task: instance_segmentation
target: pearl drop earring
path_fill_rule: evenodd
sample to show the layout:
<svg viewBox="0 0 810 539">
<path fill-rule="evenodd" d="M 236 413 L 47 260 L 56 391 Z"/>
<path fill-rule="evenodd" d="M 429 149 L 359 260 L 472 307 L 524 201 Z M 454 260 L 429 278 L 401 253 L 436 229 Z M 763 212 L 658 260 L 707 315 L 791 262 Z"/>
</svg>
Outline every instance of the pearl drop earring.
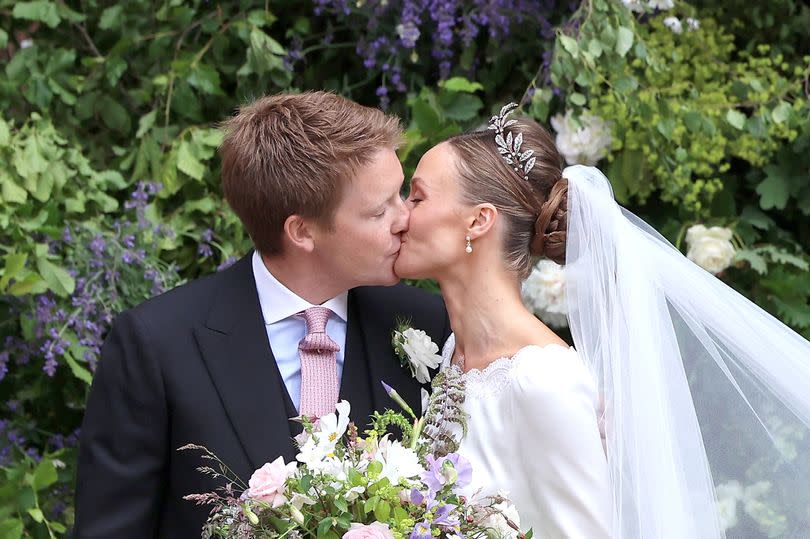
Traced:
<svg viewBox="0 0 810 539">
<path fill-rule="evenodd" d="M 465 252 L 469 254 L 470 253 L 472 253 L 473 249 L 471 243 L 471 238 L 468 234 L 465 239 L 466 239 L 466 243 Z"/>
</svg>

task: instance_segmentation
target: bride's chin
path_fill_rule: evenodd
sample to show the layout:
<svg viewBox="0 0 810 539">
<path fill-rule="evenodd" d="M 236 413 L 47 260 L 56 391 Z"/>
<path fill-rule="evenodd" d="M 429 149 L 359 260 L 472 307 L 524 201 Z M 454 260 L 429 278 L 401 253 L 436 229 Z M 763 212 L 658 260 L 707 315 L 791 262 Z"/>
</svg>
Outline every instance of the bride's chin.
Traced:
<svg viewBox="0 0 810 539">
<path fill-rule="evenodd" d="M 425 278 L 417 268 L 413 268 L 409 264 L 402 262 L 401 263 L 398 258 L 394 265 L 394 273 L 401 279 L 418 279 Z"/>
</svg>

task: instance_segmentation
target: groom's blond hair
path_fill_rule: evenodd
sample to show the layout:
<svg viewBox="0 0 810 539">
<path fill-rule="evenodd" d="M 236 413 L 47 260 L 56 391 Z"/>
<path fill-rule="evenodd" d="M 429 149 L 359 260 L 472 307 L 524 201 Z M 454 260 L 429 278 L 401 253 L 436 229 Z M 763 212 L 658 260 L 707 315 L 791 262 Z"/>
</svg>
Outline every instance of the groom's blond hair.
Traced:
<svg viewBox="0 0 810 539">
<path fill-rule="evenodd" d="M 378 109 L 363 106 L 333 93 L 317 91 L 298 94 L 280 94 L 263 97 L 240 108 L 237 114 L 223 123 L 225 138 L 220 148 L 223 187 L 225 198 L 244 224 L 258 251 L 267 256 L 281 253 L 284 223 L 291 214 L 316 219 L 321 224 L 331 226 L 334 213 L 342 198 L 343 185 L 352 179 L 358 168 L 369 163 L 381 149 L 398 149 L 403 137 L 398 118 L 387 115 Z"/>
</svg>

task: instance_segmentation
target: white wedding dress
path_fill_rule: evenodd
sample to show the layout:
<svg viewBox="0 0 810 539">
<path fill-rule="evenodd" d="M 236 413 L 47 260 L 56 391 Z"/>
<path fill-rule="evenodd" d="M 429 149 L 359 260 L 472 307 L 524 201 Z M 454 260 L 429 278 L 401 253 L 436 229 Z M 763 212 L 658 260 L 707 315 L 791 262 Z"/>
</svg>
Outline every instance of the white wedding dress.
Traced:
<svg viewBox="0 0 810 539">
<path fill-rule="evenodd" d="M 593 378 L 574 349 L 554 344 L 545 346 L 526 346 L 510 358 L 499 358 L 482 370 L 471 370 L 463 374 L 466 394 L 464 408 L 468 415 L 468 432 L 461 442 L 458 452 L 470 461 L 473 469 L 472 484 L 466 491 L 470 494 L 488 495 L 503 492 L 514 503 L 519 513 L 521 531 L 533 528 L 536 539 L 579 538 L 597 539 L 609 537 L 612 524 L 612 489 L 597 420 L 598 398 Z M 452 361 L 456 338 L 452 334 L 444 346 L 442 369 L 460 369 Z"/>
</svg>

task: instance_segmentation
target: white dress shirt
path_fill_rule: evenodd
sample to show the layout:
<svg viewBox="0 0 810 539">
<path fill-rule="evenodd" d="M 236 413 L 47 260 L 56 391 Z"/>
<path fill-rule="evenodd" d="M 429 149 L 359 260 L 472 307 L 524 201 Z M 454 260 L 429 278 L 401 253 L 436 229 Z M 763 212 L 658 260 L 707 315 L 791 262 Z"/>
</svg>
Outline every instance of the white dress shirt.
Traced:
<svg viewBox="0 0 810 539">
<path fill-rule="evenodd" d="M 288 393 L 296 409 L 300 411 L 301 375 L 301 366 L 298 348 L 299 341 L 306 336 L 306 324 L 303 317 L 294 315 L 311 307 L 315 306 L 297 295 L 277 280 L 265 266 L 258 251 L 254 251 L 252 259 L 253 272 L 263 317 L 272 352 Z M 327 323 L 326 332 L 329 336 L 341 349 L 336 353 L 338 382 L 342 379 L 347 328 L 347 304 L 348 292 L 344 292 L 320 305 L 333 311 Z"/>
</svg>

